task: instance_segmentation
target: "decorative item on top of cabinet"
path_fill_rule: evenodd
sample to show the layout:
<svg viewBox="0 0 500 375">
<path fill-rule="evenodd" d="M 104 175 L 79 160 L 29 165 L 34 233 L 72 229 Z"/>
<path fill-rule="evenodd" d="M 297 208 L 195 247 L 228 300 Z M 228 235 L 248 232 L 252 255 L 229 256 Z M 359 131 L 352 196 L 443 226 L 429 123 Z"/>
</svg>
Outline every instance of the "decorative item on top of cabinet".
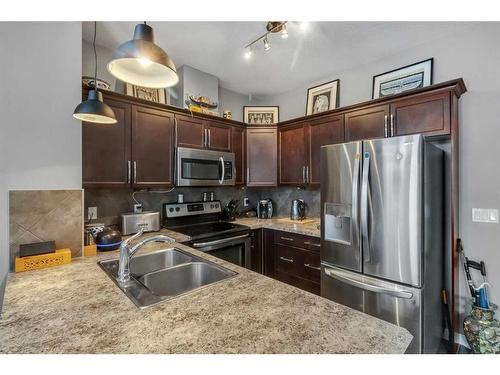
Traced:
<svg viewBox="0 0 500 375">
<path fill-rule="evenodd" d="M 169 104 L 169 97 L 166 93 L 166 90 L 163 88 L 158 89 L 139 86 L 133 85 L 129 83 L 126 83 L 126 94 L 141 99 L 146 100 L 157 103 L 164 104 Z"/>
<path fill-rule="evenodd" d="M 277 128 L 272 126 L 261 128 L 251 127 L 247 128 L 246 161 L 246 186 L 277 186 Z"/>
<path fill-rule="evenodd" d="M 252 106 L 243 106 L 244 114 L 244 122 L 250 125 L 271 125 L 275 124 L 279 122 L 279 106 L 260 106 L 256 107 Z"/>
<path fill-rule="evenodd" d="M 432 79 L 433 59 L 432 58 L 403 67 L 392 70 L 388 72 L 377 75 L 373 77 L 372 95 L 372 99 L 380 98 L 402 93 L 406 91 L 422 88 L 426 86 L 432 85 Z"/>
<path fill-rule="evenodd" d="M 132 106 L 132 184 L 136 187 L 170 187 L 174 185 L 174 136 L 175 132 L 174 125 L 174 114 L 169 112 L 138 106 Z"/>
<path fill-rule="evenodd" d="M 338 107 L 339 103 L 339 87 L 340 83 L 339 79 L 325 83 L 309 88 L 307 93 L 306 110 L 306 115 L 316 114 L 327 111 L 332 110 Z"/>
</svg>

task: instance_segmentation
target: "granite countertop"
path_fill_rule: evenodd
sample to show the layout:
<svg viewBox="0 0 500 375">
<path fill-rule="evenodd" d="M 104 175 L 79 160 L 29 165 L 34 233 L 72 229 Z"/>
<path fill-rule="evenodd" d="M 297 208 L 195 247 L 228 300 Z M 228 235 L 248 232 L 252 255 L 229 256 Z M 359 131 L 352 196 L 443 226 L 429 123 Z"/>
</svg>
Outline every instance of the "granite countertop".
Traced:
<svg viewBox="0 0 500 375">
<path fill-rule="evenodd" d="M 96 261 L 118 257 L 117 251 L 101 253 L 96 257 L 75 259 L 71 264 L 42 270 L 9 275 L 0 325 L 0 353 L 403 353 L 413 337 L 404 329 L 267 277 L 226 262 L 180 244 L 173 244 L 179 248 L 238 272 L 237 276 L 144 309 L 137 308 L 97 265 Z M 143 247 L 138 255 L 163 248 L 165 244 L 151 243 Z"/>
<path fill-rule="evenodd" d="M 299 222 L 297 223 L 292 223 L 288 221 L 283 220 L 289 218 L 280 217 L 268 219 L 260 219 L 255 217 L 253 218 L 238 218 L 233 222 L 235 223 L 248 226 L 252 229 L 264 228 L 277 230 L 312 236 L 316 237 L 320 237 L 320 231 L 319 227 L 320 223 L 320 218 L 307 218 L 315 221 L 311 222 L 307 222 L 303 224 Z"/>
</svg>

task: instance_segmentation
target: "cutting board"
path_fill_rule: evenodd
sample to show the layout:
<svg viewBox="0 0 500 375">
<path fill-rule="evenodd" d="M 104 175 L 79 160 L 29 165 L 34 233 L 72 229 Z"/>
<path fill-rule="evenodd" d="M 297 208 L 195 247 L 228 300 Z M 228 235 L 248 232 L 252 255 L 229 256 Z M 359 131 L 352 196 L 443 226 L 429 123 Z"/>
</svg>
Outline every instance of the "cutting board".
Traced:
<svg viewBox="0 0 500 375">
<path fill-rule="evenodd" d="M 286 223 L 295 224 L 308 224 L 316 222 L 316 220 L 315 219 L 311 219 L 297 220 L 292 220 L 288 218 L 279 218 L 278 221 Z"/>
</svg>

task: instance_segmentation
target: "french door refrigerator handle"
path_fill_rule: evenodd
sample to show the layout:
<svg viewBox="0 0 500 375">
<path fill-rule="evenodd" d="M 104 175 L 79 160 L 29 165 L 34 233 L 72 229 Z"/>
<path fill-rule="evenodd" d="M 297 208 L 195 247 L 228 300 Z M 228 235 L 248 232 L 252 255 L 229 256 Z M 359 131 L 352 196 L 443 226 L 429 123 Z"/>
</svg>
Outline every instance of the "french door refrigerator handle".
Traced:
<svg viewBox="0 0 500 375">
<path fill-rule="evenodd" d="M 395 297 L 399 298 L 410 299 L 413 297 L 413 293 L 407 290 L 393 289 L 387 288 L 373 284 L 360 281 L 349 277 L 343 274 L 343 272 L 327 268 L 324 268 L 324 271 L 327 276 L 334 278 L 340 281 L 355 287 L 377 293 L 386 294 Z"/>
<path fill-rule="evenodd" d="M 359 206 L 359 177 L 360 161 L 360 157 L 359 153 L 356 153 L 354 161 L 354 168 L 352 182 L 352 192 L 351 221 L 353 225 L 353 243 L 357 243 L 358 241 L 354 242 L 354 238 L 359 238 L 359 227 L 358 223 L 359 217 L 358 218 Z"/>
<path fill-rule="evenodd" d="M 362 243 L 363 249 L 364 261 L 370 261 L 370 243 L 369 239 L 368 216 L 368 190 L 369 178 L 370 158 L 370 154 L 367 152 L 363 152 L 363 166 L 361 188 L 361 200 L 360 219 L 361 233 Z"/>
<path fill-rule="evenodd" d="M 130 159 L 127 163 L 127 183 L 131 183 L 131 162 Z"/>
<path fill-rule="evenodd" d="M 221 178 L 219 181 L 219 184 L 222 185 L 224 181 L 225 177 L 225 171 L 224 160 L 222 156 L 219 158 L 219 162 L 220 164 L 222 169 Z"/>
</svg>

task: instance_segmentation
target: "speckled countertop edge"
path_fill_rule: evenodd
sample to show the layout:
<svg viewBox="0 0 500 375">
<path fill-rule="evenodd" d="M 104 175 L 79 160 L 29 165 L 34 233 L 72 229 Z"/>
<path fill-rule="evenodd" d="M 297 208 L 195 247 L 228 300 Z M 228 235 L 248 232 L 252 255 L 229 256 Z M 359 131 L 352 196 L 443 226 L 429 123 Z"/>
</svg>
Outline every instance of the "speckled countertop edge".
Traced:
<svg viewBox="0 0 500 375">
<path fill-rule="evenodd" d="M 101 253 L 96 257 L 77 259 L 69 265 L 24 273 L 9 275 L 2 315 L 0 319 L 0 353 L 403 353 L 411 340 L 411 335 L 404 329 L 333 302 L 179 244 L 174 244 L 178 248 L 238 272 L 237 276 L 145 309 L 138 309 L 114 284 L 97 265 L 97 260 L 116 258 L 117 252 Z M 165 248 L 165 244 L 151 243 L 141 250 L 140 254 Z"/>
</svg>

